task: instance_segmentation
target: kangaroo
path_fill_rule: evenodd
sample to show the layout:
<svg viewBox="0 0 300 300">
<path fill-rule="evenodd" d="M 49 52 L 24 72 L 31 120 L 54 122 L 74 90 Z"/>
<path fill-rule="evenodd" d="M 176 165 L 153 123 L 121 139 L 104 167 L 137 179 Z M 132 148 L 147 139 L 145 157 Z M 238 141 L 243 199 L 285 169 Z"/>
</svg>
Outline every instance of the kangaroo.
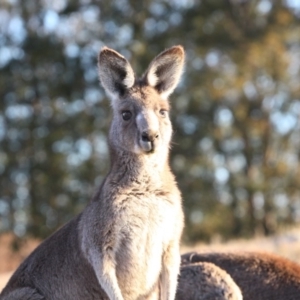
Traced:
<svg viewBox="0 0 300 300">
<path fill-rule="evenodd" d="M 184 222 L 181 198 L 174 176 L 170 169 L 168 160 L 172 131 L 169 115 L 168 97 L 178 84 L 184 64 L 184 49 L 180 46 L 175 46 L 164 51 L 153 60 L 144 74 L 140 79 L 136 78 L 130 64 L 124 57 L 114 50 L 104 47 L 100 52 L 98 61 L 99 77 L 104 89 L 111 99 L 113 114 L 109 135 L 109 144 L 111 159 L 110 171 L 99 189 L 84 211 L 43 242 L 17 269 L 2 292 L 0 299 L 4 300 L 25 299 L 31 300 L 44 299 L 80 300 L 99 299 L 121 300 L 150 299 L 174 300 L 180 266 L 180 256 L 179 245 Z"/>
<path fill-rule="evenodd" d="M 227 272 L 239 287 L 242 292 L 244 300 L 264 300 L 268 299 L 285 300 L 297 300 L 300 296 L 300 265 L 282 257 L 272 254 L 262 252 L 222 253 L 199 253 L 193 252 L 182 255 L 182 267 L 193 268 L 194 264 L 204 263 L 211 263 Z M 194 289 L 199 289 L 196 284 Z"/>
<path fill-rule="evenodd" d="M 205 262 L 201 262 L 181 266 L 181 272 L 180 270 L 179 280 L 176 297 L 176 300 L 242 300 L 243 297 L 240 289 L 228 273 L 211 263 Z"/>
</svg>

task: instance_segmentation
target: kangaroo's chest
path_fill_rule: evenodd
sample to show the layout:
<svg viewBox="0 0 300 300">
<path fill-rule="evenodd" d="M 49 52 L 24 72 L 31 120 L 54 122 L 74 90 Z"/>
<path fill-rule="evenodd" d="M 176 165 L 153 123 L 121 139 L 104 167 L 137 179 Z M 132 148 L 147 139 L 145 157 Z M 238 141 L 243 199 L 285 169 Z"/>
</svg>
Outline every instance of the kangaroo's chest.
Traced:
<svg viewBox="0 0 300 300">
<path fill-rule="evenodd" d="M 161 244 L 161 246 L 169 243 L 174 233 L 174 224 L 176 220 L 176 216 L 178 208 L 169 195 L 162 195 L 164 196 L 148 193 L 140 195 L 138 194 L 129 196 L 119 208 L 120 212 L 119 214 L 120 218 L 117 222 L 117 229 L 120 234 L 120 242 L 127 247 L 134 247 L 139 245 L 139 248 L 146 247 L 151 248 L 156 246 L 152 244 Z"/>
<path fill-rule="evenodd" d="M 117 229 L 119 233 L 117 252 L 117 276 L 122 279 L 123 289 L 127 289 L 129 285 L 132 293 L 132 283 L 141 290 L 151 290 L 158 280 L 162 266 L 162 256 L 176 233 L 174 229 L 174 223 L 176 222 L 177 206 L 165 195 L 162 196 L 151 193 L 140 195 L 132 195 L 120 208 L 120 218 L 117 223 Z"/>
</svg>

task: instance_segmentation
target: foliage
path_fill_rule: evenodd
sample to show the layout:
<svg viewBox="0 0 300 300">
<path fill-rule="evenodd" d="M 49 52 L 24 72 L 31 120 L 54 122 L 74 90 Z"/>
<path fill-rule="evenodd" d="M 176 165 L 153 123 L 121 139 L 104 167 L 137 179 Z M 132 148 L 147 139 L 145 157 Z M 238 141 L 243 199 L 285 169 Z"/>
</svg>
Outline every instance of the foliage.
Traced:
<svg viewBox="0 0 300 300">
<path fill-rule="evenodd" d="M 174 138 L 171 161 L 183 194 L 186 217 L 185 241 L 209 239 L 217 233 L 225 238 L 235 236 L 250 236 L 258 232 L 270 234 L 281 226 L 298 222 L 300 217 L 299 165 L 300 145 L 299 101 L 300 37 L 298 33 L 300 13 L 300 6 L 294 1 L 246 0 L 242 1 L 188 0 L 181 1 L 151 0 L 144 1 L 124 0 L 105 1 L 87 0 L 36 1 L 4 0 L 0 8 L 0 149 L 0 231 L 13 230 L 18 236 L 29 235 L 45 237 L 82 210 L 107 172 L 109 159 L 106 139 L 110 116 L 109 104 L 98 83 L 96 63 L 98 51 L 105 44 L 125 55 L 132 63 L 137 73 L 141 74 L 152 58 L 163 49 L 175 44 L 182 44 L 187 51 L 186 71 L 180 86 L 171 98 L 173 108 Z"/>
</svg>

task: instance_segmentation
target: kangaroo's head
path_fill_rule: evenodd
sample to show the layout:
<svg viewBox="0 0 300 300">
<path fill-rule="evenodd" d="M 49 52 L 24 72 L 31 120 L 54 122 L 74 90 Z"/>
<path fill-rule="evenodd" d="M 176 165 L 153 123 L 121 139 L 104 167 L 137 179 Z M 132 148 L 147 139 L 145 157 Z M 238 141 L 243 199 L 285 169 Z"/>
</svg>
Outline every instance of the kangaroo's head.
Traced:
<svg viewBox="0 0 300 300">
<path fill-rule="evenodd" d="M 99 76 L 103 87 L 111 99 L 111 103 L 113 108 L 113 118 L 111 126 L 109 142 L 113 150 L 129 152 L 139 155 L 151 155 L 156 154 L 163 156 L 168 153 L 172 133 L 172 129 L 169 117 L 169 104 L 167 98 L 173 91 L 178 83 L 182 72 L 184 61 L 184 49 L 180 46 L 175 46 L 159 54 L 151 63 L 143 76 L 139 79 L 136 78 L 131 66 L 125 58 L 114 50 L 104 47 L 99 55 Z"/>
</svg>

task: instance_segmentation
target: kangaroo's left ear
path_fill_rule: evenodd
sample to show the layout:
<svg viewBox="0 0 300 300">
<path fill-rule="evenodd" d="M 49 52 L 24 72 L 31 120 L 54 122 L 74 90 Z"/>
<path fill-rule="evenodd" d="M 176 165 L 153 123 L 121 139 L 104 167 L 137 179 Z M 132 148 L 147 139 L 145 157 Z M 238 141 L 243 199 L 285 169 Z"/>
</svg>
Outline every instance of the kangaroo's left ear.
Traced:
<svg viewBox="0 0 300 300">
<path fill-rule="evenodd" d="M 149 85 L 155 88 L 161 96 L 162 98 L 167 99 L 169 95 L 173 92 L 177 85 L 179 81 L 182 74 L 184 63 L 185 54 L 182 46 L 173 46 L 160 54 L 151 62 L 147 70 L 143 76 L 143 80 Z"/>
<path fill-rule="evenodd" d="M 99 77 L 102 84 L 106 92 L 110 97 L 112 101 L 121 96 L 125 91 L 133 86 L 135 81 L 135 76 L 131 66 L 127 60 L 120 54 L 114 50 L 106 47 L 104 47 L 99 54 L 98 63 Z"/>
</svg>

